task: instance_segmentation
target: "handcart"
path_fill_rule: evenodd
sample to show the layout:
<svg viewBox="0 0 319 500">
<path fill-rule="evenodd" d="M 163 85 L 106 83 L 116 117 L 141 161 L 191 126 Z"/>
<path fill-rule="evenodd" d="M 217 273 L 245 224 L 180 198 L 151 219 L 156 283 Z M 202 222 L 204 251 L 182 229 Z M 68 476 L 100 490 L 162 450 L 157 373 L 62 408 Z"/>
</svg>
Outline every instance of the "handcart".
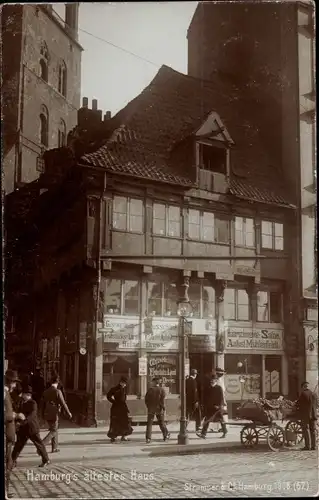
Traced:
<svg viewBox="0 0 319 500">
<path fill-rule="evenodd" d="M 247 420 L 252 422 L 242 424 L 244 423 L 232 424 L 233 425 L 239 425 L 243 426 L 240 435 L 241 444 L 247 448 L 255 447 L 262 441 L 266 441 L 269 448 L 273 451 L 277 451 L 283 448 L 287 441 L 285 429 L 276 423 L 276 420 L 280 420 L 281 415 L 280 408 L 266 403 L 261 404 L 254 401 L 247 401 L 242 406 L 237 409 L 237 418 L 241 420 Z"/>
<path fill-rule="evenodd" d="M 285 409 L 284 408 L 283 413 L 282 421 L 288 421 L 285 427 L 286 439 L 288 446 L 294 446 L 300 444 L 304 440 L 303 435 L 302 426 L 300 418 L 298 411 L 295 406 L 291 408 Z M 318 443 L 319 433 L 319 426 L 317 420 L 316 431 L 316 440 Z"/>
</svg>

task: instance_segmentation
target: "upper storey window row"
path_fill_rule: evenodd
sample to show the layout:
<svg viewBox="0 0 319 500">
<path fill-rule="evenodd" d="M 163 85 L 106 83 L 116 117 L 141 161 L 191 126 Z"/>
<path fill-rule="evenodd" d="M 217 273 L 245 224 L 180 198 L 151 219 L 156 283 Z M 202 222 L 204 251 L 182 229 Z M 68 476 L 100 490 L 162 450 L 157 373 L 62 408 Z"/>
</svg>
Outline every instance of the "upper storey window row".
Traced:
<svg viewBox="0 0 319 500">
<path fill-rule="evenodd" d="M 237 216 L 233 217 L 190 208 L 186 210 L 184 216 L 182 207 L 175 205 L 153 202 L 152 216 L 147 225 L 152 224 L 152 235 L 174 238 L 186 238 L 190 240 L 221 244 L 230 244 L 233 225 L 234 243 L 237 247 L 255 248 L 257 229 L 253 218 Z M 145 211 L 143 199 L 120 196 L 113 196 L 113 208 L 112 227 L 117 230 L 136 233 L 145 233 Z M 278 222 L 262 220 L 260 234 L 262 248 L 279 251 L 284 250 L 283 224 Z"/>
</svg>

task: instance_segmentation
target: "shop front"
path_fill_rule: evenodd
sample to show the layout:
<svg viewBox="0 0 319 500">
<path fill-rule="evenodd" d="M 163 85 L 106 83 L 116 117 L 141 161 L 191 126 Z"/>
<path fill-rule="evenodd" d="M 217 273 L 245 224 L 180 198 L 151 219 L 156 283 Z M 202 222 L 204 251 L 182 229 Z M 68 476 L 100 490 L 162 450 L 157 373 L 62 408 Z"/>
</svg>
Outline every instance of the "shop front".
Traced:
<svg viewBox="0 0 319 500">
<path fill-rule="evenodd" d="M 283 340 L 284 330 L 282 326 L 262 325 L 233 325 L 229 322 L 226 327 L 225 332 L 226 341 L 225 346 L 225 390 L 230 416 L 234 416 L 237 408 L 242 402 L 259 397 L 264 397 L 268 399 L 273 399 L 283 395 L 288 396 L 288 378 L 287 359 L 284 352 Z"/>
<path fill-rule="evenodd" d="M 128 405 L 133 416 L 145 415 L 146 409 L 144 402 L 144 396 L 154 377 L 159 377 L 166 393 L 166 409 L 168 417 L 178 418 L 180 411 L 180 378 L 181 354 L 179 346 L 179 318 L 161 317 L 117 316 L 113 314 L 103 316 L 103 324 L 99 330 L 99 334 L 102 338 L 103 346 L 103 352 L 100 366 L 97 358 L 96 375 L 98 382 L 101 377 L 101 385 L 102 389 L 97 406 L 98 420 L 109 420 L 110 405 L 107 401 L 107 393 L 112 386 L 117 384 L 122 375 L 128 378 Z M 187 340 L 186 364 L 185 376 L 189 375 L 189 367 L 196 368 L 202 377 L 212 370 L 214 362 L 215 342 L 216 334 L 213 325 L 204 320 L 191 319 L 185 323 L 185 333 Z"/>
</svg>

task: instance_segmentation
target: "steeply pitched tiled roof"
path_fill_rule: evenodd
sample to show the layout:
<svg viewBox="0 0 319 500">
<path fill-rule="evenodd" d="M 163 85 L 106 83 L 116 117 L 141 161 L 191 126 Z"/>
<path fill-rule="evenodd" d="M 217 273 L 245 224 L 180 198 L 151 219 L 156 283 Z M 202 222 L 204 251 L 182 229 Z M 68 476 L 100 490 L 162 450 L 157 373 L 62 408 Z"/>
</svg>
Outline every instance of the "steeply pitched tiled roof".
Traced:
<svg viewBox="0 0 319 500">
<path fill-rule="evenodd" d="M 239 198 L 246 200 L 260 202 L 267 204 L 274 204 L 278 205 L 287 206 L 293 208 L 293 205 L 288 201 L 286 196 L 282 195 L 279 191 L 261 188 L 247 182 L 233 177 L 230 182 L 230 193 Z"/>
<path fill-rule="evenodd" d="M 166 66 L 162 66 L 152 82 L 141 93 L 113 118 L 114 129 L 104 144 L 96 151 L 83 156 L 80 162 L 104 168 L 111 172 L 189 187 L 194 186 L 196 177 L 194 165 L 195 157 L 177 162 L 174 158 L 174 153 L 183 140 L 191 137 L 212 111 L 217 111 L 235 143 L 230 154 L 234 177 L 244 174 L 245 180 L 233 181 L 231 190 L 233 195 L 261 202 L 287 204 L 279 194 L 275 194 L 274 185 L 278 187 L 278 192 L 286 190 L 278 184 L 282 174 L 261 142 L 255 122 L 249 120 L 249 103 L 237 98 L 234 86 L 230 83 L 216 80 L 212 82 L 200 80 L 180 73 Z"/>
</svg>

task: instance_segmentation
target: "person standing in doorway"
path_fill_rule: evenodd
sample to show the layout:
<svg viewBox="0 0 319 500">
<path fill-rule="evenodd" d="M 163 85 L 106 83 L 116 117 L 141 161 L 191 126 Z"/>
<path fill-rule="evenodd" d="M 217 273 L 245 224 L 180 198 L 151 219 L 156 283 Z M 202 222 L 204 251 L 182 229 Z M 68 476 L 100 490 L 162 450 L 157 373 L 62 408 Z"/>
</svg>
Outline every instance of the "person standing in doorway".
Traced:
<svg viewBox="0 0 319 500">
<path fill-rule="evenodd" d="M 297 402 L 297 407 L 301 422 L 305 446 L 302 450 L 316 450 L 316 431 L 317 409 L 317 397 L 316 393 L 310 390 L 308 382 L 303 382 L 301 387 L 302 391 Z"/>
<path fill-rule="evenodd" d="M 47 452 L 40 436 L 40 427 L 38 419 L 38 412 L 37 403 L 32 398 L 32 386 L 24 387 L 22 395 L 23 402 L 21 405 L 21 412 L 25 417 L 17 433 L 17 439 L 12 454 L 13 465 L 15 465 L 18 457 L 29 439 L 32 441 L 36 448 L 38 453 L 42 457 L 42 462 L 39 467 L 44 467 L 50 463 Z"/>
<path fill-rule="evenodd" d="M 146 433 L 146 442 L 149 443 L 151 442 L 152 427 L 155 415 L 156 416 L 159 426 L 163 436 L 164 441 L 168 440 L 170 436 L 164 421 L 165 409 L 165 400 L 166 394 L 164 388 L 160 386 L 160 381 L 157 377 L 152 379 L 153 386 L 149 388 L 145 396 L 145 403 L 148 411 Z"/>
<path fill-rule="evenodd" d="M 191 419 L 195 419 L 195 428 L 196 432 L 200 430 L 201 424 L 201 418 L 200 399 L 199 394 L 198 381 L 197 377 L 198 373 L 196 369 L 192 369 L 189 376 L 186 380 L 186 405 L 187 417 L 188 423 Z"/>
<path fill-rule="evenodd" d="M 111 388 L 107 394 L 107 398 L 110 403 L 112 403 L 110 419 L 110 427 L 107 435 L 113 443 L 117 437 L 121 435 L 121 441 L 126 441 L 128 440 L 127 436 L 132 434 L 133 430 L 131 426 L 129 415 L 129 409 L 126 402 L 127 396 L 127 380 L 125 377 L 121 377 L 119 384 Z"/>
<path fill-rule="evenodd" d="M 53 454 L 60 451 L 58 448 L 58 435 L 59 415 L 62 407 L 68 416 L 71 421 L 72 415 L 63 396 L 61 391 L 58 389 L 59 379 L 58 375 L 54 375 L 51 381 L 51 386 L 43 392 L 43 417 L 47 422 L 49 431 L 43 440 L 43 444 L 46 445 L 51 440 L 51 450 Z"/>
</svg>

